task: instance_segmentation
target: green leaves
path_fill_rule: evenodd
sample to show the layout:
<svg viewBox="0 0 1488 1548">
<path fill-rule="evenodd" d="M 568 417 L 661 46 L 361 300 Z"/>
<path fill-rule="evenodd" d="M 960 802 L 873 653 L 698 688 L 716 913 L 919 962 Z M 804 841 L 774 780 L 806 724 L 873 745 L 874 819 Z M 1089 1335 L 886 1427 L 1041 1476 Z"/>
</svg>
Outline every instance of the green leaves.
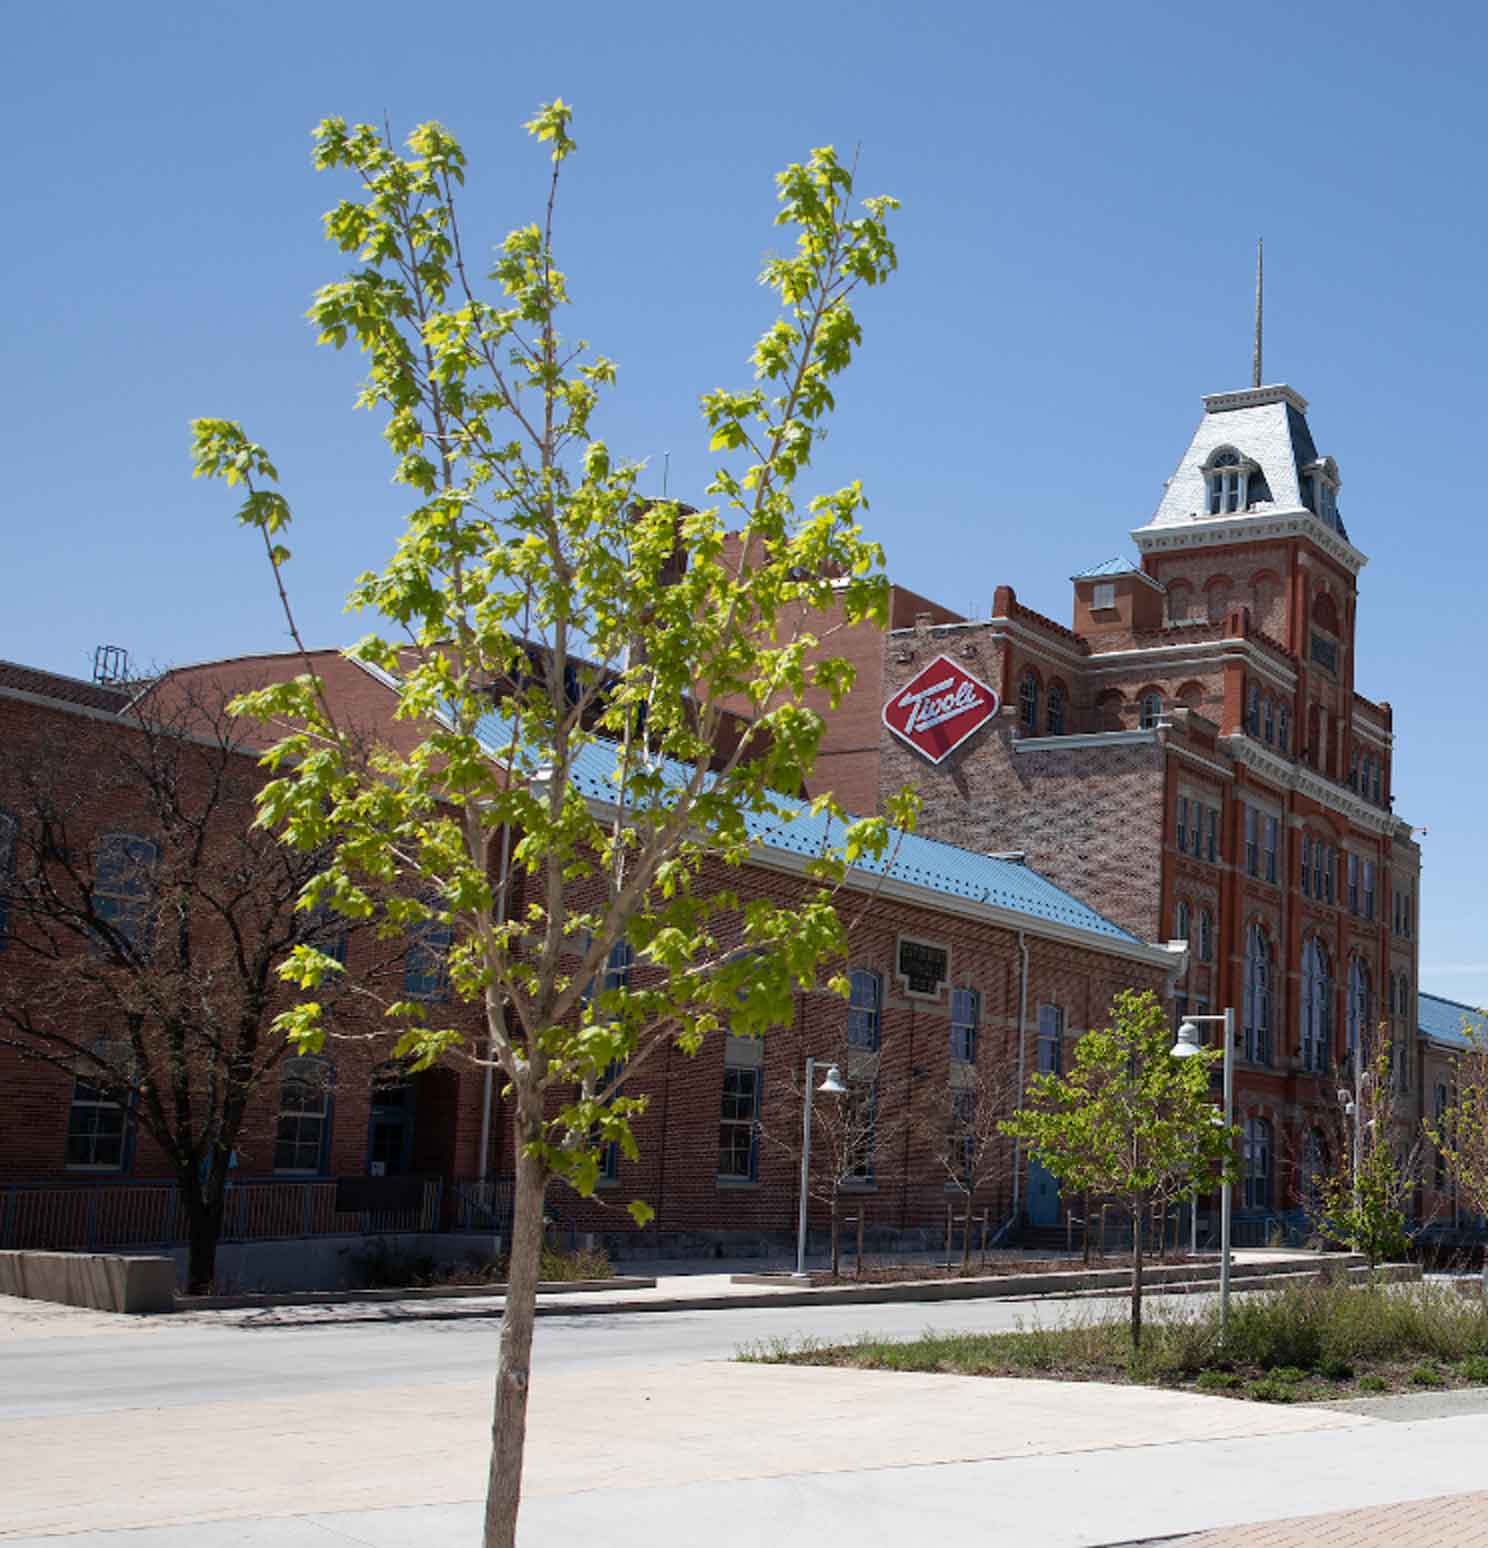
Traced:
<svg viewBox="0 0 1488 1548">
<path fill-rule="evenodd" d="M 325 215 L 325 236 L 351 268 L 316 293 L 310 311 L 320 344 L 360 350 L 367 367 L 356 405 L 380 413 L 395 482 L 411 493 L 396 551 L 358 579 L 348 601 L 394 626 L 363 638 L 352 653 L 393 683 L 398 731 L 363 743 L 336 724 L 313 676 L 240 697 L 234 711 L 285 729 L 269 753 L 258 819 L 289 844 L 328 856 L 304 901 L 369 923 L 389 948 L 447 936 L 450 997 L 480 1010 L 528 1151 L 582 1193 L 595 1187 L 605 1146 L 636 1155 L 631 1120 L 646 1104 L 627 1084 L 660 1045 L 692 1053 L 722 1029 L 759 1037 L 794 1015 L 794 1000 L 846 946 L 832 897 L 850 865 L 882 856 L 890 836 L 883 818 L 852 819 L 829 803 L 830 835 L 802 881 L 770 898 L 740 898 L 734 884 L 765 831 L 793 817 L 824 731 L 814 695 L 835 706 L 852 687 L 853 666 L 824 648 L 812 622 L 885 625 L 889 595 L 880 551 L 859 528 L 867 500 L 857 482 L 797 501 L 795 490 L 834 409 L 833 384 L 863 342 L 852 296 L 894 269 L 887 198 L 853 206 L 853 173 L 826 147 L 780 175 L 778 224 L 795 232 L 794 252 L 769 261 L 762 276 L 781 308 L 749 356 L 752 385 L 707 394 L 701 416 L 712 449 L 744 461 L 715 474 L 716 504 L 698 510 L 642 496 L 646 470 L 594 436 L 590 427 L 618 376 L 614 362 L 561 334 L 569 290 L 555 253 L 552 210 L 562 164 L 574 150 L 571 107 L 555 98 L 525 126 L 552 154 L 545 216 L 511 228 L 484 279 L 468 269 L 456 201 L 467 167 L 459 142 L 438 122 L 418 125 L 400 149 L 382 129 L 328 117 L 315 130 L 315 165 L 355 184 Z M 292 519 L 269 457 L 229 420 L 194 425 L 196 473 L 249 486 L 238 519 L 261 529 L 276 575 L 290 551 L 274 539 Z M 472 1051 L 437 1002 L 395 997 L 382 1004 L 399 1055 L 420 1065 Z M 341 976 L 329 957 L 303 948 L 281 970 L 305 1001 L 282 1018 L 283 1031 L 308 1048 L 335 1034 L 316 997 Z M 894 802 L 896 821 L 913 821 L 914 800 Z"/>
</svg>

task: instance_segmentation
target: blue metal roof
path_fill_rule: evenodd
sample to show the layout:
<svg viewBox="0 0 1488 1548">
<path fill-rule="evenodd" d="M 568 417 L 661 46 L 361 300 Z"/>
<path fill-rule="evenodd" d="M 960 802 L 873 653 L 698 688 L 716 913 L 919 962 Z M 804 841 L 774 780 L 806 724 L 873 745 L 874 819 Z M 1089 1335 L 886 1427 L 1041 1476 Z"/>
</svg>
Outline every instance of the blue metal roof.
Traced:
<svg viewBox="0 0 1488 1548">
<path fill-rule="evenodd" d="M 864 858 L 852 868 L 861 874 L 887 877 L 948 896 L 968 899 L 1127 944 L 1144 943 L 1025 864 L 964 850 L 943 842 L 893 829 L 883 859 Z M 780 805 L 793 807 L 791 815 L 751 814 L 744 819 L 750 838 L 763 846 L 805 857 L 820 854 L 828 842 L 841 843 L 841 823 L 834 830 L 827 815 L 813 813 L 808 804 L 780 800 Z M 614 800 L 618 743 L 597 738 L 581 747 L 573 766 L 573 783 L 584 797 L 601 801 Z M 482 744 L 494 752 L 510 745 L 509 724 L 493 713 L 482 720 L 478 732 Z M 666 773 L 681 784 L 692 772 L 680 764 L 668 763 Z"/>
<path fill-rule="evenodd" d="M 1136 566 L 1126 559 L 1117 557 L 1109 559 L 1077 573 L 1072 579 L 1077 580 L 1118 576 L 1136 572 Z"/>
<path fill-rule="evenodd" d="M 1423 992 L 1418 994 L 1418 1019 L 1421 1034 L 1437 1042 L 1461 1048 L 1470 1046 L 1468 1028 L 1472 1029 L 1480 1039 L 1488 1040 L 1488 1014 L 1467 1005 Z"/>
</svg>

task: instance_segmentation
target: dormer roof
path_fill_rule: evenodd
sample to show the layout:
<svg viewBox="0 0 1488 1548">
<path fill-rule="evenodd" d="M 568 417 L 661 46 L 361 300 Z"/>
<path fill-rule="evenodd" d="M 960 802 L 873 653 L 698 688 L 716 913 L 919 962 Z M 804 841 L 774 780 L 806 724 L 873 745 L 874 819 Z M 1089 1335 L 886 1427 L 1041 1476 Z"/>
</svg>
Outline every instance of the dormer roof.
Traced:
<svg viewBox="0 0 1488 1548">
<path fill-rule="evenodd" d="M 1250 526 L 1275 531 L 1277 518 L 1289 518 L 1283 525 L 1314 529 L 1314 537 L 1357 572 L 1367 560 L 1353 547 L 1334 500 L 1318 498 L 1316 478 L 1321 475 L 1335 491 L 1339 482 L 1335 462 L 1320 457 L 1307 422 L 1307 401 L 1288 385 L 1278 384 L 1204 396 L 1203 416 L 1151 520 L 1132 534 L 1143 551 L 1178 546 L 1174 541 L 1243 541 Z M 1249 475 L 1247 508 L 1211 516 L 1207 472 L 1231 451 Z"/>
</svg>

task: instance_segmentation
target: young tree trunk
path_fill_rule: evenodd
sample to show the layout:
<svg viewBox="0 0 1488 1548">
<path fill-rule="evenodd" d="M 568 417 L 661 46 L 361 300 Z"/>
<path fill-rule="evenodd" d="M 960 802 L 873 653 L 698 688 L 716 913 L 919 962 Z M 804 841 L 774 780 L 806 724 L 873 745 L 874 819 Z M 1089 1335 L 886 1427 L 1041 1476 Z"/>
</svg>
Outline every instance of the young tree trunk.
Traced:
<svg viewBox="0 0 1488 1548">
<path fill-rule="evenodd" d="M 193 1177 L 188 1183 L 180 1187 L 186 1210 L 188 1239 L 187 1294 L 197 1295 L 210 1293 L 215 1277 L 215 1265 L 223 1218 L 223 1196 L 220 1186 L 215 1192 L 215 1198 L 210 1202 L 202 1197 L 203 1189 Z"/>
<path fill-rule="evenodd" d="M 1142 1302 L 1144 1257 L 1143 1248 L 1143 1229 L 1147 1207 L 1147 1197 L 1143 1196 L 1136 1200 L 1132 1213 L 1133 1223 L 1132 1291 L 1131 1324 L 1133 1351 L 1140 1350 L 1142 1334 Z"/>
<path fill-rule="evenodd" d="M 532 1126 L 519 1123 L 515 1195 L 507 1290 L 502 1314 L 492 1428 L 492 1444 L 483 1538 L 484 1548 L 515 1548 L 518 1509 L 520 1501 L 537 1284 L 543 1239 L 543 1208 L 547 1175 L 541 1162 L 523 1153 L 522 1132 Z"/>
<path fill-rule="evenodd" d="M 840 1277 L 840 1200 L 838 1190 L 834 1184 L 831 1200 L 830 1231 L 831 1276 L 834 1281 Z"/>
<path fill-rule="evenodd" d="M 1082 1211 L 1083 1218 L 1082 1241 L 1082 1261 L 1084 1266 L 1089 1267 L 1091 1260 L 1091 1243 L 1090 1216 L 1091 1200 L 1088 1188 L 1083 1194 Z"/>
<path fill-rule="evenodd" d="M 966 1199 L 964 1221 L 963 1248 L 961 1267 L 964 1274 L 968 1269 L 970 1261 L 973 1223 L 972 1197 L 969 1193 Z"/>
</svg>

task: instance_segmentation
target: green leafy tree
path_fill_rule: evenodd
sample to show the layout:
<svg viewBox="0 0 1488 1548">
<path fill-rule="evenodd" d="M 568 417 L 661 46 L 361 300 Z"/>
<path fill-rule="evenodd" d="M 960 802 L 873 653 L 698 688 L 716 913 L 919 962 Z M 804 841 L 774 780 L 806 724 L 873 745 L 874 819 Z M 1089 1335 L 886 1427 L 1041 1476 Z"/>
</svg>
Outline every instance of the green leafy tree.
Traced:
<svg viewBox="0 0 1488 1548">
<path fill-rule="evenodd" d="M 1397 1112 L 1397 1090 L 1387 1024 L 1381 1025 L 1372 1056 L 1365 1049 L 1353 1091 L 1339 1090 L 1343 1121 L 1337 1161 L 1315 1184 L 1318 1220 L 1323 1232 L 1366 1256 L 1372 1269 L 1382 1260 L 1401 1259 L 1408 1251 L 1407 1213 L 1418 1175 L 1419 1150 Z"/>
<path fill-rule="evenodd" d="M 1471 1023 L 1464 1024 L 1467 1046 L 1454 1062 L 1451 1100 L 1443 1113 L 1426 1124 L 1426 1132 L 1440 1159 L 1441 1165 L 1468 1211 L 1480 1215 L 1488 1215 L 1488 1042 Z M 1484 1294 L 1488 1297 L 1488 1252 L 1483 1263 Z"/>
<path fill-rule="evenodd" d="M 409 753 L 381 749 L 366 770 L 350 757 L 332 705 L 312 673 L 240 701 L 240 712 L 282 725 L 258 819 L 294 847 L 327 847 L 334 859 L 302 897 L 392 933 L 447 927 L 452 995 L 484 1011 L 484 1037 L 475 1049 L 420 1002 L 390 1003 L 401 1054 L 421 1065 L 463 1051 L 497 1066 L 509 1107 L 517 1167 L 509 1288 L 500 1336 L 485 1533 L 487 1548 L 513 1544 L 519 1503 L 544 1194 L 553 1177 L 589 1193 L 607 1144 L 636 1155 L 629 1119 L 645 1104 L 625 1084 L 669 1040 L 690 1054 L 722 1026 L 753 1036 L 782 1021 L 845 942 L 832 897 L 848 863 L 886 845 L 886 818 L 850 822 L 827 801 L 830 836 L 789 901 L 735 896 L 727 873 L 747 859 L 757 830 L 791 817 L 824 728 L 806 695 L 839 702 L 854 674 L 802 624 L 834 603 L 846 624 L 887 621 L 882 555 L 857 526 L 865 501 L 857 483 L 797 504 L 795 490 L 833 410 L 833 385 L 862 340 L 853 298 L 895 269 L 887 197 L 854 204 L 852 171 L 827 147 L 778 175 L 778 225 L 794 234 L 794 248 L 766 262 L 761 279 L 780 309 L 753 351 L 754 384 L 705 394 L 701 411 L 719 461 L 706 510 L 637 498 L 642 468 L 613 454 L 590 424 L 617 367 L 561 332 L 569 286 L 555 259 L 555 216 L 561 169 L 575 148 L 568 105 L 553 101 L 527 127 L 553 154 L 543 218 L 507 235 L 483 284 L 473 272 L 456 210 L 466 162 L 458 142 L 435 122 L 417 127 L 401 152 L 381 130 L 328 118 L 316 130 L 316 166 L 360 179 L 360 191 L 327 214 L 327 236 L 357 267 L 318 293 L 311 312 L 323 343 L 359 346 L 370 366 L 359 404 L 382 412 L 396 474 L 413 502 L 394 556 L 355 585 L 350 604 L 391 621 L 393 635 L 363 638 L 354 653 L 397 680 L 398 716 L 421 734 Z M 196 473 L 246 487 L 238 518 L 261 532 L 292 633 L 299 638 L 283 584 L 290 510 L 267 452 L 229 420 L 195 422 Z M 314 1050 L 328 1034 L 320 999 L 338 964 L 306 948 L 285 965 L 303 997 L 280 1024 L 296 1045 Z M 630 982 L 605 984 L 605 966 L 620 945 L 635 955 Z"/>
<path fill-rule="evenodd" d="M 1123 990 L 1114 997 L 1109 1027 L 1085 1033 L 1076 1044 L 1069 1074 L 1040 1073 L 1030 1078 L 1027 1102 L 1005 1124 L 1006 1132 L 1029 1143 L 1032 1153 L 1060 1180 L 1063 1190 L 1117 1198 L 1128 1210 L 1134 1226 L 1131 1325 L 1133 1349 L 1141 1348 L 1144 1249 L 1142 1228 L 1154 1199 L 1224 1178 L 1233 1167 L 1235 1129 L 1215 1122 L 1209 1071 L 1222 1054 L 1209 1048 L 1185 1059 L 1172 1056 L 1173 1032 L 1158 997 L 1150 991 Z"/>
</svg>

